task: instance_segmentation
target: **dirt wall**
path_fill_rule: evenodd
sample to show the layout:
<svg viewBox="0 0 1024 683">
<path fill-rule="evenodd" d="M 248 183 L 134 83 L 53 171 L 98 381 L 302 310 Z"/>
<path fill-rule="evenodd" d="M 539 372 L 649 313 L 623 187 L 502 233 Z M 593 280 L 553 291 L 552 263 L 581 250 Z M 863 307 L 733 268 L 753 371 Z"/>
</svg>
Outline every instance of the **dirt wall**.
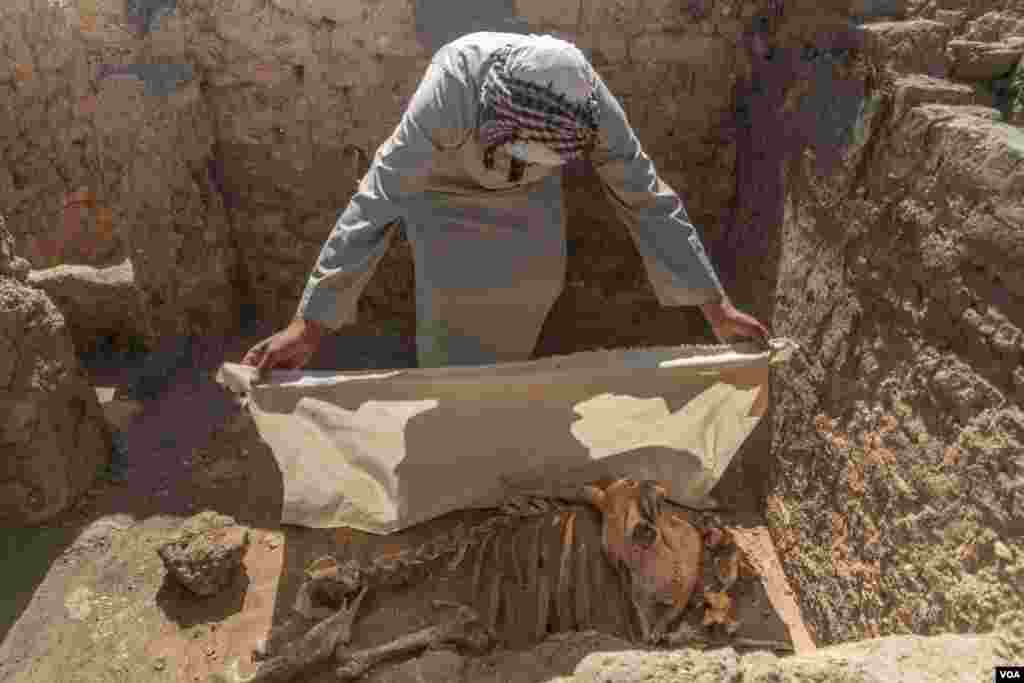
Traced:
<svg viewBox="0 0 1024 683">
<path fill-rule="evenodd" d="M 880 634 L 986 630 L 999 614 L 1022 604 L 1024 421 L 1021 369 L 1024 356 L 1023 232 L 1024 132 L 1003 88 L 1020 58 L 1020 3 L 949 3 L 893 4 L 882 15 L 862 20 L 864 76 L 848 75 L 863 86 L 848 137 L 835 155 L 813 144 L 782 161 L 778 232 L 768 240 L 778 249 L 774 328 L 801 341 L 804 351 L 775 378 L 773 458 L 766 508 L 774 538 L 807 619 L 821 645 Z M 848 67 L 842 58 L 833 65 L 836 75 Z"/>
</svg>

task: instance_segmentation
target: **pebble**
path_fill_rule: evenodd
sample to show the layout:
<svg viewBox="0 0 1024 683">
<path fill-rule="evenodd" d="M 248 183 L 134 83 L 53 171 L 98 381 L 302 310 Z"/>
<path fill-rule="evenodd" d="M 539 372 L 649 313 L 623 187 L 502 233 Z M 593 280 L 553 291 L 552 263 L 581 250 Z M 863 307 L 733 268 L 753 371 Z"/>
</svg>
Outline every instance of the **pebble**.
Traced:
<svg viewBox="0 0 1024 683">
<path fill-rule="evenodd" d="M 153 664 L 153 668 L 158 671 L 164 670 L 166 666 L 166 660 L 164 657 L 160 657 L 155 660 Z"/>
<path fill-rule="evenodd" d="M 1007 562 L 1011 562 L 1013 559 L 1013 553 L 1011 549 L 1001 541 L 996 541 L 993 545 L 993 550 L 996 556 Z"/>
</svg>

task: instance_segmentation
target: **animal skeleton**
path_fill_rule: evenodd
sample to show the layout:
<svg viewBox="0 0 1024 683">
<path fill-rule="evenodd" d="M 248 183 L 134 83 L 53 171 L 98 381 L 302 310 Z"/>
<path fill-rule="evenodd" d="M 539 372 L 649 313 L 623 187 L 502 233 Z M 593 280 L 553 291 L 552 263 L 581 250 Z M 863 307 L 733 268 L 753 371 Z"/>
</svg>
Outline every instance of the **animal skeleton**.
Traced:
<svg viewBox="0 0 1024 683">
<path fill-rule="evenodd" d="M 323 556 L 310 565 L 295 608 L 310 618 L 326 618 L 285 653 L 264 663 L 254 676 L 241 683 L 281 683 L 334 655 L 345 663 L 337 673 L 345 681 L 384 660 L 409 654 L 441 642 L 459 641 L 458 628 L 442 625 L 411 634 L 386 645 L 359 653 L 345 653 L 356 611 L 367 591 L 409 585 L 435 569 L 459 570 L 474 549 L 472 565 L 466 568 L 473 598 L 484 608 L 484 615 L 462 609 L 454 623 L 465 625 L 478 619 L 489 635 L 496 632 L 499 620 L 539 642 L 547 636 L 553 617 L 559 631 L 589 628 L 602 608 L 617 611 L 604 600 L 591 601 L 591 594 L 605 596 L 613 584 L 602 583 L 602 572 L 614 576 L 587 552 L 597 544 L 596 534 L 588 546 L 587 529 L 600 534 L 602 553 L 623 583 L 640 625 L 640 638 L 651 644 L 662 642 L 672 645 L 701 640 L 685 620 L 673 634 L 667 629 L 682 615 L 694 594 L 702 589 L 703 537 L 687 520 L 667 509 L 665 488 L 656 482 L 616 479 L 562 491 L 557 496 L 523 495 L 510 499 L 497 514 L 468 529 L 462 524 L 420 546 L 362 564 L 352 559 L 341 563 L 331 556 Z M 787 644 L 732 640 L 732 644 L 785 650 Z M 533 612 L 528 616 L 520 616 L 524 598 L 532 598 Z M 594 508 L 601 513 L 600 532 L 589 519 Z M 652 628 L 651 624 L 656 607 L 669 606 Z"/>
<path fill-rule="evenodd" d="M 476 548 L 469 576 L 472 596 L 482 595 L 488 625 L 495 629 L 503 603 L 510 604 L 512 588 L 502 586 L 514 580 L 527 596 L 536 596 L 537 618 L 534 636 L 544 638 L 552 612 L 562 630 L 588 623 L 590 616 L 590 582 L 586 539 L 574 532 L 581 503 L 588 503 L 603 513 L 602 544 L 605 556 L 623 576 L 640 624 L 641 638 L 653 644 L 667 635 L 667 628 L 682 614 L 700 583 L 703 544 L 701 536 L 687 520 L 666 510 L 664 487 L 656 483 L 621 479 L 558 492 L 558 498 L 523 495 L 507 500 L 500 513 L 467 530 L 463 525 L 417 548 L 375 559 L 363 566 L 352 560 L 340 565 L 329 556 L 311 564 L 305 589 L 314 602 L 332 607 L 360 581 L 377 589 L 407 585 L 446 558 L 449 573 L 458 570 L 472 549 Z M 555 578 L 538 568 L 551 566 L 543 523 L 523 522 L 530 518 L 562 522 Z M 520 554 L 513 551 L 511 571 L 505 573 L 502 555 L 504 544 L 514 544 L 521 531 L 526 537 L 525 567 L 520 565 Z M 650 614 L 659 603 L 671 608 L 652 628 Z M 490 564 L 493 568 L 485 579 L 484 568 Z M 505 609 L 507 620 L 514 610 Z M 300 603 L 308 598 L 300 591 Z"/>
</svg>

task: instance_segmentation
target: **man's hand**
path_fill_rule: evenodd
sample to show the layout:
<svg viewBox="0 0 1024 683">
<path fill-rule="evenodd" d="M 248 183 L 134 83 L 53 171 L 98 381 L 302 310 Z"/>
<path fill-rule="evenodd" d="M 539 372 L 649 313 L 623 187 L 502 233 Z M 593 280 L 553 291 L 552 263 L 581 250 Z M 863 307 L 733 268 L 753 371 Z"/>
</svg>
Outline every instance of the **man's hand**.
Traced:
<svg viewBox="0 0 1024 683">
<path fill-rule="evenodd" d="M 736 309 L 726 297 L 720 302 L 705 304 L 700 307 L 719 342 L 724 344 L 743 339 L 753 339 L 768 345 L 770 334 L 766 327 L 753 317 Z"/>
<path fill-rule="evenodd" d="M 284 329 L 257 344 L 248 351 L 242 361 L 242 365 L 257 366 L 258 376 L 261 380 L 267 371 L 274 368 L 297 369 L 304 367 L 316 352 L 325 331 L 321 324 L 311 320 L 295 319 Z"/>
</svg>

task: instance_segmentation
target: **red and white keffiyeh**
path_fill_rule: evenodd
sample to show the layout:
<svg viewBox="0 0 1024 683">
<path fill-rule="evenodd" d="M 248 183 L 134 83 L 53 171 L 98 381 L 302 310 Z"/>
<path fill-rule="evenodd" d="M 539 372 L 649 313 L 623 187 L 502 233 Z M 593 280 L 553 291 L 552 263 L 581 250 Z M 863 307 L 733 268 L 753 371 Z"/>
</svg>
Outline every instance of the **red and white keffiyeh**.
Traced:
<svg viewBox="0 0 1024 683">
<path fill-rule="evenodd" d="M 577 160 L 585 156 L 595 139 L 598 128 L 598 107 L 589 64 L 572 44 L 546 37 L 539 37 L 533 53 L 520 61 L 516 68 L 509 68 L 516 46 L 508 45 L 496 51 L 481 89 L 481 98 L 484 114 L 480 132 L 481 140 L 485 147 L 485 165 L 493 167 L 493 152 L 502 145 L 518 142 L 542 143 L 565 161 Z M 561 76 L 561 84 L 554 83 Z"/>
</svg>

